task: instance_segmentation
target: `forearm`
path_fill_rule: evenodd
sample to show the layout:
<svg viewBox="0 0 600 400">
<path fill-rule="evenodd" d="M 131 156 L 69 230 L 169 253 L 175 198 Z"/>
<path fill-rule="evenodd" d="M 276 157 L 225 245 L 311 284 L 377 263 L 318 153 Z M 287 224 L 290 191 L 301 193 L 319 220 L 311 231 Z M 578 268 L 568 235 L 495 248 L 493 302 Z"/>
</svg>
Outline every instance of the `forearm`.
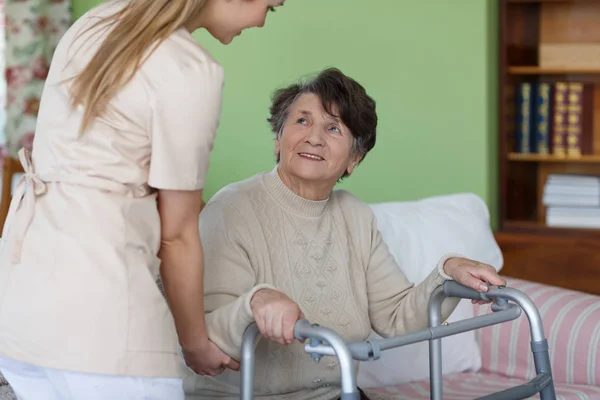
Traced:
<svg viewBox="0 0 600 400">
<path fill-rule="evenodd" d="M 159 255 L 162 261 L 161 272 L 165 294 L 174 318 L 175 325 L 179 338 L 180 345 L 187 350 L 204 346 L 208 340 L 204 312 L 204 271 L 203 252 L 200 238 L 190 235 L 170 242 L 162 242 Z"/>
<path fill-rule="evenodd" d="M 444 273 L 443 266 L 446 260 L 453 255 L 448 255 L 440 259 L 436 267 L 423 282 L 415 286 L 407 281 L 403 276 L 390 268 L 383 275 L 371 277 L 374 287 L 382 288 L 376 291 L 372 290 L 370 299 L 372 324 L 377 333 L 384 337 L 391 337 L 424 329 L 428 326 L 428 304 L 434 290 L 445 282 L 449 277 Z M 458 299 L 448 298 L 443 301 L 441 309 L 441 320 L 447 319 L 458 303 Z"/>
<path fill-rule="evenodd" d="M 401 302 L 395 312 L 395 323 L 392 327 L 392 331 L 390 336 L 395 336 L 424 329 L 429 326 L 429 302 L 434 290 L 445 282 L 448 276 L 441 275 L 436 267 L 425 280 L 413 288 L 410 292 Z M 440 310 L 440 316 L 442 322 L 446 320 L 457 306 L 460 299 L 452 298 L 445 298 L 442 303 Z"/>
</svg>

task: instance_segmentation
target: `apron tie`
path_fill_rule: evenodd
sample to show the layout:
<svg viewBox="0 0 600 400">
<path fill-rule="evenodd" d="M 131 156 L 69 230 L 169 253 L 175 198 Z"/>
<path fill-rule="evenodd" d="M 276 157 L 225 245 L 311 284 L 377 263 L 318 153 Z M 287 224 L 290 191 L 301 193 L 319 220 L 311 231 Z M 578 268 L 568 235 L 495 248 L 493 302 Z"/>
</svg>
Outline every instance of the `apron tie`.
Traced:
<svg viewBox="0 0 600 400">
<path fill-rule="evenodd" d="M 31 156 L 30 151 L 23 148 L 19 152 L 19 158 L 24 170 L 24 175 L 19 179 L 12 199 L 4 228 L 1 236 L 5 238 L 12 224 L 12 218 L 17 218 L 16 231 L 9 237 L 13 242 L 9 248 L 12 250 L 11 257 L 13 263 L 20 263 L 22 243 L 27 230 L 32 220 L 35 210 L 36 197 L 46 193 L 47 187 L 44 181 L 35 173 Z"/>
</svg>

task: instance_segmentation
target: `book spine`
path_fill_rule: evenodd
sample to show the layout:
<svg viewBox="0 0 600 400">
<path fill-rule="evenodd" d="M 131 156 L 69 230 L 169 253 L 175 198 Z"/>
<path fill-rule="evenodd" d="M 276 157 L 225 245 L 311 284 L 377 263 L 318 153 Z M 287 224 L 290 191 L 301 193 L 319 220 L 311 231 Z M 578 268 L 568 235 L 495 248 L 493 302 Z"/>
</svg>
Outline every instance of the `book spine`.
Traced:
<svg viewBox="0 0 600 400">
<path fill-rule="evenodd" d="M 551 85 L 548 83 L 540 83 L 537 88 L 535 120 L 535 149 L 538 154 L 546 155 L 550 153 L 551 117 Z"/>
<path fill-rule="evenodd" d="M 517 119 L 516 124 L 516 146 L 515 151 L 518 153 L 532 153 L 531 144 L 531 121 L 532 87 L 531 83 L 524 82 L 519 84 L 517 92 L 517 111 L 516 115 Z"/>
<path fill-rule="evenodd" d="M 567 156 L 573 156 L 577 157 L 582 155 L 582 131 L 583 85 L 582 83 L 570 82 L 568 86 L 567 123 Z"/>
<path fill-rule="evenodd" d="M 552 141 L 552 154 L 558 156 L 566 156 L 567 146 L 567 132 L 566 128 L 567 124 L 567 103 L 568 87 L 566 82 L 557 82 L 555 86 L 554 97 L 554 107 L 553 124 L 552 128 L 553 132 Z"/>
</svg>

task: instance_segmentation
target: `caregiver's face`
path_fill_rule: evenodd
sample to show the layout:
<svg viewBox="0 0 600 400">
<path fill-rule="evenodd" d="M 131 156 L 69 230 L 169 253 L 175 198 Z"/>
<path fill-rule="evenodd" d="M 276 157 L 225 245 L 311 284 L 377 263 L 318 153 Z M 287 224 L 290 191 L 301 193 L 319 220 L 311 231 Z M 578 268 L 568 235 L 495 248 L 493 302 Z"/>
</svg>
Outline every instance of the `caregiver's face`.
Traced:
<svg viewBox="0 0 600 400">
<path fill-rule="evenodd" d="M 361 157 L 354 155 L 352 149 L 354 141 L 353 135 L 338 117 L 327 113 L 323 107 L 321 100 L 316 94 L 307 93 L 300 96 L 291 107 L 281 135 L 276 141 L 276 152 L 280 157 L 280 167 L 287 173 L 301 180 L 324 183 L 330 183 L 332 188 L 345 172 L 351 173 Z M 337 107 L 331 107 L 333 113 L 337 113 Z"/>
<path fill-rule="evenodd" d="M 206 27 L 209 32 L 216 38 L 224 44 L 230 43 L 245 30 L 258 27 L 259 28 L 265 25 L 267 14 L 275 9 L 284 5 L 285 0 L 212 0 L 212 3 L 207 3 L 206 12 L 211 14 L 210 23 Z M 212 6 L 209 11 L 209 6 Z"/>
</svg>

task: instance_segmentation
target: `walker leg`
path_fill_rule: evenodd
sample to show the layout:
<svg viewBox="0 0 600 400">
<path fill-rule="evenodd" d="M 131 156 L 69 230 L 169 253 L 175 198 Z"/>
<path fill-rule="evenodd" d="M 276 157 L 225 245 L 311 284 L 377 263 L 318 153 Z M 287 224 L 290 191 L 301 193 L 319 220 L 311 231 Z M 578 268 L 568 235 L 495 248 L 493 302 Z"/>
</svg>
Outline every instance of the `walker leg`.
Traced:
<svg viewBox="0 0 600 400">
<path fill-rule="evenodd" d="M 443 387 L 442 364 L 441 338 L 429 340 L 429 351 L 430 383 L 430 400 L 443 400 Z M 441 305 L 445 296 L 442 288 L 440 285 L 433 293 L 430 299 L 428 312 L 429 316 L 429 327 L 432 328 L 440 326 Z"/>
<path fill-rule="evenodd" d="M 301 320 L 296 323 L 295 330 L 295 337 L 300 340 L 309 339 L 317 339 L 320 341 L 326 341 L 334 350 L 339 362 L 340 369 L 342 380 L 342 392 L 340 396 L 342 400 L 360 400 L 360 395 L 356 383 L 356 376 L 352 354 L 347 345 L 339 334 L 329 329 L 318 326 L 314 326 L 305 320 Z"/>
<path fill-rule="evenodd" d="M 540 341 L 532 341 L 531 346 L 533 354 L 535 368 L 538 375 L 542 373 L 548 373 L 552 377 L 551 365 L 549 356 L 547 339 Z M 540 391 L 540 400 L 555 400 L 556 398 L 555 389 L 552 381 Z"/>
<path fill-rule="evenodd" d="M 255 361 L 254 346 L 259 333 L 259 329 L 255 323 L 251 323 L 247 328 L 243 336 L 242 347 L 241 375 L 240 398 L 242 400 L 252 400 L 254 391 L 255 365 Z"/>
</svg>

